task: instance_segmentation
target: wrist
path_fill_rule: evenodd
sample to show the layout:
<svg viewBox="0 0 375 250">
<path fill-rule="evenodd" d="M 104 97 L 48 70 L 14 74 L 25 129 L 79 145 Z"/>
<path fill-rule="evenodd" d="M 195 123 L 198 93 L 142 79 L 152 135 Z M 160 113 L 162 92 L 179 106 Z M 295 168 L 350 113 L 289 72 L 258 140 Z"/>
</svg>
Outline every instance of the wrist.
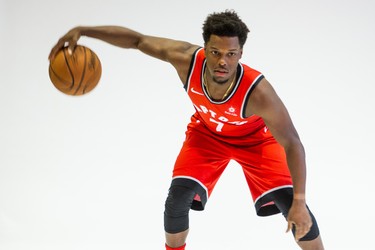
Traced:
<svg viewBox="0 0 375 250">
<path fill-rule="evenodd" d="M 296 200 L 305 200 L 305 194 L 300 193 L 296 193 L 294 194 L 293 195 L 293 199 Z"/>
<path fill-rule="evenodd" d="M 85 36 L 86 34 L 85 35 L 86 30 L 84 26 L 79 26 L 75 27 L 75 29 L 79 35 L 80 36 Z"/>
</svg>

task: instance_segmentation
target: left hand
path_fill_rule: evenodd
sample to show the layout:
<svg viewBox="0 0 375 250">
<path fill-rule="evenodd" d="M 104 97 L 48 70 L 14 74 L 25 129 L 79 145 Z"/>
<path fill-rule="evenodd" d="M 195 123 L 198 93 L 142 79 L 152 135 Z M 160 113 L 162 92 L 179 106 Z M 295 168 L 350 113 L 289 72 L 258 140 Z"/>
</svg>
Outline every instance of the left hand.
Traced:
<svg viewBox="0 0 375 250">
<path fill-rule="evenodd" d="M 294 199 L 293 202 L 288 214 L 287 220 L 288 224 L 287 231 L 285 232 L 289 232 L 292 228 L 294 224 L 295 227 L 295 239 L 297 242 L 309 232 L 312 225 L 312 220 L 304 200 L 298 200 Z"/>
<path fill-rule="evenodd" d="M 80 27 L 78 27 L 71 29 L 69 32 L 59 39 L 57 43 L 51 50 L 51 51 L 49 55 L 49 60 L 52 61 L 55 57 L 58 51 L 62 49 L 66 46 L 68 46 L 68 50 L 69 54 L 72 54 L 77 44 L 77 42 L 81 36 L 81 32 L 79 28 Z"/>
</svg>

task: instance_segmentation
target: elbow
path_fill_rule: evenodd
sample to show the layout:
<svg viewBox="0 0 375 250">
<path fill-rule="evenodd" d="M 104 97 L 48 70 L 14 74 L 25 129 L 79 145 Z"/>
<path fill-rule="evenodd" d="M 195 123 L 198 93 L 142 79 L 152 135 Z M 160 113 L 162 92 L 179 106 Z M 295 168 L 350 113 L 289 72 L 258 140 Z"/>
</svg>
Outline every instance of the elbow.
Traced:
<svg viewBox="0 0 375 250">
<path fill-rule="evenodd" d="M 305 156 L 305 150 L 303 145 L 299 138 L 296 138 L 291 140 L 283 146 L 285 151 L 287 155 L 294 154 L 298 153 L 297 154 Z"/>
</svg>

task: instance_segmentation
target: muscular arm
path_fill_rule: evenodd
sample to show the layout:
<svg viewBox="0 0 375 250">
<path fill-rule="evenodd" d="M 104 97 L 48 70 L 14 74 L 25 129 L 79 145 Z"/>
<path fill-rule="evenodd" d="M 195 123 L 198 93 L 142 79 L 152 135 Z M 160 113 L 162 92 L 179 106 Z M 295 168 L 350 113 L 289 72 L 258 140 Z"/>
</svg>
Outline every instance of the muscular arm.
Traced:
<svg viewBox="0 0 375 250">
<path fill-rule="evenodd" d="M 247 110 L 247 116 L 254 114 L 262 117 L 269 130 L 275 138 L 285 149 L 287 161 L 293 182 L 294 196 L 292 206 L 289 211 L 288 220 L 288 230 L 292 228 L 293 223 L 296 227 L 296 238 L 297 240 L 305 235 L 308 231 L 312 224 L 311 219 L 306 208 L 305 199 L 306 174 L 305 151 L 299 137 L 286 108 L 278 96 L 273 88 L 265 78 L 256 86 L 249 99 Z"/>
<path fill-rule="evenodd" d="M 57 52 L 65 46 L 68 46 L 71 51 L 73 50 L 81 36 L 85 36 L 95 38 L 106 42 L 112 45 L 128 49 L 137 49 L 148 55 L 170 63 L 174 66 L 177 71 L 182 82 L 185 82 L 189 68 L 192 54 L 199 46 L 185 42 L 164 38 L 144 35 L 128 28 L 117 26 L 107 26 L 85 27 L 80 26 L 72 29 L 65 35 L 59 39 L 58 43 L 53 47 L 49 56 L 49 60 L 53 60 Z"/>
<path fill-rule="evenodd" d="M 254 114 L 262 117 L 268 128 L 277 141 L 284 147 L 286 154 L 289 168 L 293 179 L 295 196 L 299 196 L 304 195 L 305 191 L 306 170 L 305 161 L 305 154 L 303 146 L 299 138 L 298 134 L 284 105 L 272 87 L 266 79 L 263 79 L 256 87 L 252 93 L 249 100 L 247 110 L 248 115 Z"/>
</svg>

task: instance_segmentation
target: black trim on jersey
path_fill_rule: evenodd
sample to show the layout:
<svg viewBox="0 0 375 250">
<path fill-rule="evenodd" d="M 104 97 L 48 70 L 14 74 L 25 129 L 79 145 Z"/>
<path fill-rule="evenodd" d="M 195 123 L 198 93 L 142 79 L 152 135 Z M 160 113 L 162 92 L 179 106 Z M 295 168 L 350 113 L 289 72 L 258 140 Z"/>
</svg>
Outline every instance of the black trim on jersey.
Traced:
<svg viewBox="0 0 375 250">
<path fill-rule="evenodd" d="M 253 84 L 251 87 L 251 88 L 245 97 L 245 101 L 244 103 L 242 116 L 243 118 L 247 118 L 245 113 L 246 111 L 246 107 L 248 103 L 250 96 L 254 89 L 264 77 L 262 74 Z"/>
<path fill-rule="evenodd" d="M 183 88 L 184 86 L 185 91 L 187 91 L 187 89 L 189 81 L 193 68 L 194 63 L 196 59 L 197 54 L 200 49 L 202 49 L 202 47 L 200 47 L 196 49 L 193 54 L 192 57 L 190 64 L 189 69 L 187 76 L 186 83 L 185 81 Z"/>
<path fill-rule="evenodd" d="M 226 101 L 232 97 L 236 92 L 241 82 L 244 72 L 244 70 L 241 64 L 239 62 L 237 66 L 235 80 L 236 84 L 229 94 L 223 101 Z"/>
<path fill-rule="evenodd" d="M 204 83 L 203 76 L 206 73 L 204 72 L 206 69 L 206 59 L 204 59 L 204 62 L 202 68 L 202 77 L 201 75 L 202 83 L 202 88 L 204 91 L 207 98 L 211 103 L 216 104 L 222 104 L 227 102 L 236 92 L 242 80 L 244 73 L 244 69 L 243 67 L 239 62 L 237 66 L 235 80 L 234 80 L 236 83 L 234 87 L 226 98 L 222 100 L 215 100 L 211 98 L 208 94 L 207 88 L 206 87 Z"/>
</svg>

